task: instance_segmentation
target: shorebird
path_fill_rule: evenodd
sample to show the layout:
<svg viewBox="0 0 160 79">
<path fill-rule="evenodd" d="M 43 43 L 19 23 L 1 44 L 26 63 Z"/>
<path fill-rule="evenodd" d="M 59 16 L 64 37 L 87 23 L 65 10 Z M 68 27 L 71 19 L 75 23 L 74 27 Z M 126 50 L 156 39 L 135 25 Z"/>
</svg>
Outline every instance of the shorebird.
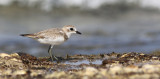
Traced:
<svg viewBox="0 0 160 79">
<path fill-rule="evenodd" d="M 65 25 L 64 27 L 60 28 L 53 28 L 38 32 L 39 33 L 27 34 L 21 34 L 20 36 L 28 37 L 34 39 L 43 44 L 48 44 L 50 45 L 48 51 L 49 54 L 53 62 L 54 58 L 53 60 L 52 50 L 54 45 L 59 45 L 63 43 L 69 39 L 71 35 L 75 33 L 77 34 L 81 34 L 80 32 L 76 30 L 75 26 L 71 25 Z M 59 59 L 55 56 L 53 57 L 57 60 Z"/>
</svg>

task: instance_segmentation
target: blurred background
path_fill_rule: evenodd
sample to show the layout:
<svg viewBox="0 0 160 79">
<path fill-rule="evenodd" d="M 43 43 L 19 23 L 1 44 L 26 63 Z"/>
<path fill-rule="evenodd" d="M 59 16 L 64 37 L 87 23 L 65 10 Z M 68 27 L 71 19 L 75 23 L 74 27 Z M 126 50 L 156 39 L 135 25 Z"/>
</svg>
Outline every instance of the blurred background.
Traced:
<svg viewBox="0 0 160 79">
<path fill-rule="evenodd" d="M 55 46 L 53 50 L 54 54 L 60 56 L 64 56 L 67 54 L 73 55 L 74 54 L 95 54 L 116 52 L 120 53 L 129 52 L 136 52 L 151 53 L 160 50 L 160 0 L 66 0 L 8 0 L 0 0 L 0 52 L 12 53 L 17 52 L 25 52 L 31 54 L 35 56 L 48 56 L 47 50 L 49 45 L 40 44 L 36 41 L 32 39 L 19 36 L 19 34 L 32 33 L 38 32 L 42 30 L 57 27 L 62 27 L 65 25 L 72 25 L 76 26 L 79 31 L 83 33 L 82 35 L 73 35 L 68 41 L 61 45 Z"/>
</svg>

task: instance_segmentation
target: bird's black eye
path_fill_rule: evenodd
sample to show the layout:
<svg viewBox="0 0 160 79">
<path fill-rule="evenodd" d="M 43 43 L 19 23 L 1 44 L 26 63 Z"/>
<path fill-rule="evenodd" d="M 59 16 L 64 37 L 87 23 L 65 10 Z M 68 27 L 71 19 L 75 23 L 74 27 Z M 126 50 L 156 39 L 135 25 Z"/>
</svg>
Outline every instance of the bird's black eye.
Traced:
<svg viewBox="0 0 160 79">
<path fill-rule="evenodd" d="M 72 31 L 75 29 L 71 28 L 69 29 Z"/>
</svg>

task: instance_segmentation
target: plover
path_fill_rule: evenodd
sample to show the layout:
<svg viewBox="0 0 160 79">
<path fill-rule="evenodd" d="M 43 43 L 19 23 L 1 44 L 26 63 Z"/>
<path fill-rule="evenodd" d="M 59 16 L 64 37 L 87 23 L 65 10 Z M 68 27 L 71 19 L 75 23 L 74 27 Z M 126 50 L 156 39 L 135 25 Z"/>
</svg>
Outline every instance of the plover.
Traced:
<svg viewBox="0 0 160 79">
<path fill-rule="evenodd" d="M 64 27 L 60 28 L 52 28 L 47 30 L 41 31 L 37 33 L 29 34 L 21 34 L 21 36 L 28 37 L 36 40 L 40 42 L 41 43 L 45 44 L 49 44 L 50 45 L 48 51 L 49 54 L 53 62 L 54 58 L 53 60 L 52 49 L 54 45 L 59 45 L 68 40 L 72 34 L 77 33 L 77 34 L 81 34 L 80 32 L 76 30 L 75 26 L 71 25 L 65 25 Z M 57 61 L 58 59 L 55 55 L 54 57 Z"/>
</svg>

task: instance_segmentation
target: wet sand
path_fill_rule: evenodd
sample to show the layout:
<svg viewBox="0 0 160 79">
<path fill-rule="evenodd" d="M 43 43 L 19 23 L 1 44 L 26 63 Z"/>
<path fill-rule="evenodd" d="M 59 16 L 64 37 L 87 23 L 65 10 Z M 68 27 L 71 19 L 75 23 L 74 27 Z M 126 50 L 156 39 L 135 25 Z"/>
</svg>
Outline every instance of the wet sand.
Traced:
<svg viewBox="0 0 160 79">
<path fill-rule="evenodd" d="M 33 78 L 44 79 L 49 79 L 53 78 L 60 79 L 83 79 L 81 78 L 90 79 L 123 79 L 159 79 L 160 77 L 160 55 L 155 55 L 147 54 L 132 52 L 120 54 L 118 53 L 103 54 L 95 55 L 74 55 L 70 56 L 68 55 L 65 57 L 58 57 L 60 61 L 57 61 L 51 62 L 49 57 L 40 57 L 38 58 L 33 56 L 26 53 L 18 52 L 20 53 L 14 53 L 10 54 L 4 53 L 0 53 L 0 78 L 11 79 L 29 79 Z"/>
</svg>

